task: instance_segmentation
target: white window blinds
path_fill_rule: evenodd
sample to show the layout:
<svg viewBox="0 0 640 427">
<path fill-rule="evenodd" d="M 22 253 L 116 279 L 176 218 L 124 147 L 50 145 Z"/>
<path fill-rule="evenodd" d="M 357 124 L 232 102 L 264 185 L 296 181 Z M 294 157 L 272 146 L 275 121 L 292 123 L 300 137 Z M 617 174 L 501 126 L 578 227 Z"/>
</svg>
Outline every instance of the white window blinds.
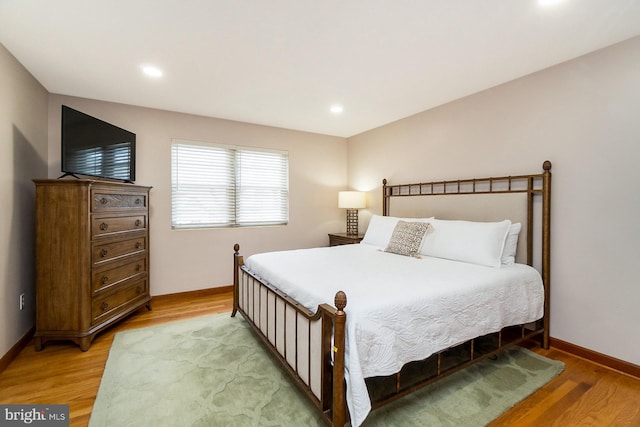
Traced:
<svg viewBox="0 0 640 427">
<path fill-rule="evenodd" d="M 280 151 L 200 143 L 189 141 L 172 140 L 172 228 L 182 228 L 248 226 L 286 224 L 288 220 L 288 153 Z"/>
</svg>

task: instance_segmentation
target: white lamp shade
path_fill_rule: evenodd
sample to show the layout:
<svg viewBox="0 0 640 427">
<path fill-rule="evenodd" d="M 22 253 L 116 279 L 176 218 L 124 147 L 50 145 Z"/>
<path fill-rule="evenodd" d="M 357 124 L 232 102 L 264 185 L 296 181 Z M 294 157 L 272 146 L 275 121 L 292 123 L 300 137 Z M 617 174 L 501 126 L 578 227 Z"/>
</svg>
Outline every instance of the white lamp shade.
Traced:
<svg viewBox="0 0 640 427">
<path fill-rule="evenodd" d="M 355 209 L 360 209 L 366 207 L 366 193 L 357 191 L 339 191 L 338 204 L 338 208 Z"/>
</svg>

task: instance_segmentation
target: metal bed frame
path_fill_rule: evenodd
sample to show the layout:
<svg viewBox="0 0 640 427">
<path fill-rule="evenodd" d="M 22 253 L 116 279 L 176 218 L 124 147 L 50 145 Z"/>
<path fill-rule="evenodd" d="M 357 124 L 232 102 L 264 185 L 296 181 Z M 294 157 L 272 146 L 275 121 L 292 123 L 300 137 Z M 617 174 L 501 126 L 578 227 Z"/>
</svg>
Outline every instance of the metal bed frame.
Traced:
<svg viewBox="0 0 640 427">
<path fill-rule="evenodd" d="M 303 392 L 333 426 L 343 426 L 348 419 L 345 391 L 344 367 L 345 359 L 345 330 L 347 297 L 341 290 L 336 293 L 333 306 L 327 303 L 320 305 L 315 313 L 302 306 L 295 300 L 255 275 L 247 269 L 237 243 L 234 247 L 234 296 L 232 318 L 239 311 L 269 350 L 273 353 Z M 524 229 L 527 239 L 527 264 L 533 264 L 534 204 L 535 198 L 541 198 L 541 272 L 545 293 L 544 316 L 532 324 L 506 327 L 495 333 L 476 338 L 433 355 L 422 361 L 408 363 L 395 375 L 366 379 L 373 410 L 479 361 L 494 356 L 506 348 L 535 337 L 541 337 L 541 344 L 544 349 L 549 348 L 551 181 L 551 163 L 545 160 L 542 173 L 501 177 L 479 178 L 395 185 L 388 185 L 385 178 L 382 185 L 383 215 L 389 215 L 391 199 L 398 197 L 424 197 L 449 195 L 526 193 L 527 197 L 527 223 Z"/>
</svg>

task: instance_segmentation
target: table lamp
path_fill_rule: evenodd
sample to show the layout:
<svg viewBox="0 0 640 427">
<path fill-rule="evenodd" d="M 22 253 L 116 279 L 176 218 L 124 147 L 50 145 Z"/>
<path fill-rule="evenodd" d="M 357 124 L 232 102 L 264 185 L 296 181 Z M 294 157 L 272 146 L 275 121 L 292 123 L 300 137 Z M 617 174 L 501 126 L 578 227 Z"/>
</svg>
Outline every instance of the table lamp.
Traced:
<svg viewBox="0 0 640 427">
<path fill-rule="evenodd" d="M 358 235 L 358 209 L 365 208 L 366 206 L 366 193 L 357 191 L 341 191 L 339 193 L 338 202 L 339 208 L 347 209 L 347 235 Z"/>
</svg>

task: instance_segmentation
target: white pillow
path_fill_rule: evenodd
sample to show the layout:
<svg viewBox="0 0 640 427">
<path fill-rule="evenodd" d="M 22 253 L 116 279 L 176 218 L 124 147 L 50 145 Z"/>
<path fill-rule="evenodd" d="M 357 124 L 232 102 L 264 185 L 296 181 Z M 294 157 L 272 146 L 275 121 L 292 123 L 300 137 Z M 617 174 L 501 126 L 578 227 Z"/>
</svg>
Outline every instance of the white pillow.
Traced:
<svg viewBox="0 0 640 427">
<path fill-rule="evenodd" d="M 382 247 L 386 247 L 388 243 L 399 218 L 386 216 L 372 215 L 370 222 L 361 243 Z"/>
<path fill-rule="evenodd" d="M 428 222 L 434 218 L 403 218 L 387 216 L 372 215 L 370 222 L 361 243 L 367 244 L 384 248 L 387 247 L 397 223 L 401 220 L 413 222 Z"/>
<path fill-rule="evenodd" d="M 508 230 L 511 224 L 509 220 L 498 222 L 479 222 L 435 219 L 431 221 L 431 231 L 426 235 L 421 252 L 423 255 L 460 261 L 493 267 L 500 267 L 502 254 Z"/>
<path fill-rule="evenodd" d="M 517 248 L 519 234 L 521 230 L 521 223 L 515 223 L 510 226 L 508 231 L 501 259 L 501 263 L 504 265 L 511 265 L 515 263 L 515 259 Z"/>
</svg>

